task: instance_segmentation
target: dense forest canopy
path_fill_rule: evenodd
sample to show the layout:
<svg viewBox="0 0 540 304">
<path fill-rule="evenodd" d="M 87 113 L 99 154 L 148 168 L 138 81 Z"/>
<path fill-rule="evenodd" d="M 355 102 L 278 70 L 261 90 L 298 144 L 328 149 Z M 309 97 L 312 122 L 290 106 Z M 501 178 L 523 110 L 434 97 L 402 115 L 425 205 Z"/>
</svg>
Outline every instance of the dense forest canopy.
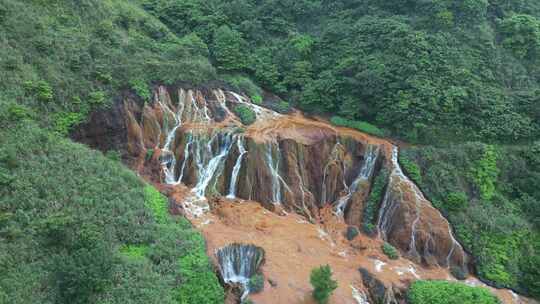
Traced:
<svg viewBox="0 0 540 304">
<path fill-rule="evenodd" d="M 194 33 L 209 45 L 212 60 L 221 73 L 246 73 L 264 87 L 296 103 L 304 109 L 320 113 L 339 113 L 349 119 L 365 120 L 392 130 L 397 135 L 412 141 L 448 138 L 495 140 L 503 141 L 531 139 L 540 134 L 540 74 L 540 4 L 536 1 L 437 0 L 399 1 L 358 0 L 354 1 L 252 1 L 248 0 L 210 1 L 141 0 L 142 6 L 156 16 L 178 35 Z"/>
</svg>

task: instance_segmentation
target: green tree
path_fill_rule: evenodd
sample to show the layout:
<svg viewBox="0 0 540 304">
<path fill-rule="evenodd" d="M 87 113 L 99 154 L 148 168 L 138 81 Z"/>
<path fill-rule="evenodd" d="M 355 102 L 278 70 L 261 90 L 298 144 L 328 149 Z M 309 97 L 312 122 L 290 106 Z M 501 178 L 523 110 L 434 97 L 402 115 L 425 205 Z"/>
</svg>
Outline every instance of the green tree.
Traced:
<svg viewBox="0 0 540 304">
<path fill-rule="evenodd" d="M 318 268 L 313 269 L 310 276 L 310 282 L 314 289 L 313 294 L 314 299 L 320 304 L 324 304 L 328 303 L 329 297 L 337 287 L 337 281 L 332 279 L 332 273 L 331 269 L 329 265 L 325 265 Z"/>
<path fill-rule="evenodd" d="M 503 20 L 500 25 L 500 31 L 503 38 L 503 46 L 513 52 L 515 56 L 521 59 L 530 59 L 537 60 L 538 55 L 540 55 L 540 21 L 533 16 L 524 14 L 516 14 L 509 18 Z"/>
<path fill-rule="evenodd" d="M 500 171 L 497 166 L 497 153 L 495 147 L 491 145 L 485 147 L 484 152 L 482 156 L 475 164 L 472 169 L 472 173 L 473 179 L 480 192 L 481 198 L 485 200 L 489 200 L 495 195 L 496 185 L 495 185 Z"/>
<path fill-rule="evenodd" d="M 238 71 L 244 69 L 246 66 L 246 49 L 247 43 L 242 37 L 241 33 L 225 25 L 217 29 L 214 34 L 213 55 L 218 65 L 218 68 L 225 71 Z"/>
</svg>

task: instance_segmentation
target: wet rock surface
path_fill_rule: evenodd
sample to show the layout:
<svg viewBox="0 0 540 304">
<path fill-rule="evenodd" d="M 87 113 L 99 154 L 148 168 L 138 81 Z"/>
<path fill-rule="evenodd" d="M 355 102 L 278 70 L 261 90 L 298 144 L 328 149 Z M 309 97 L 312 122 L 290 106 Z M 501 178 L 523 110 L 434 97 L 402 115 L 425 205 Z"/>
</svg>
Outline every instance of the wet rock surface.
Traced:
<svg viewBox="0 0 540 304">
<path fill-rule="evenodd" d="M 397 162 L 397 149 L 390 142 L 344 128 L 333 127 L 325 122 L 307 118 L 297 111 L 284 115 L 254 104 L 245 96 L 216 87 L 186 88 L 158 86 L 151 101 L 143 104 L 128 94 L 105 113 L 95 113 L 87 125 L 73 135 L 75 139 L 104 151 L 113 149 L 121 152 L 126 164 L 170 197 L 172 212 L 186 215 L 205 234 L 210 254 L 233 243 L 249 243 L 265 249 L 267 262 L 262 268 L 274 284 L 269 284 L 263 293 L 253 296 L 256 303 L 311 303 L 309 273 L 312 268 L 330 263 L 340 284 L 331 303 L 346 303 L 369 294 L 370 298 L 401 302 L 402 293 L 410 281 L 422 278 L 450 279 L 448 267 L 468 273 L 471 261 L 453 236 L 450 225 L 403 173 Z M 374 179 L 382 168 L 391 172 L 377 222 L 378 234 L 371 238 L 364 235 L 346 238 L 347 227 L 361 227 L 364 208 Z M 230 109 L 239 103 L 248 107 L 257 115 L 256 123 L 245 127 Z M 408 260 L 389 261 L 380 251 L 383 240 L 395 245 Z M 246 200 L 259 202 L 243 204 Z M 359 266 L 366 271 L 357 272 Z"/>
</svg>

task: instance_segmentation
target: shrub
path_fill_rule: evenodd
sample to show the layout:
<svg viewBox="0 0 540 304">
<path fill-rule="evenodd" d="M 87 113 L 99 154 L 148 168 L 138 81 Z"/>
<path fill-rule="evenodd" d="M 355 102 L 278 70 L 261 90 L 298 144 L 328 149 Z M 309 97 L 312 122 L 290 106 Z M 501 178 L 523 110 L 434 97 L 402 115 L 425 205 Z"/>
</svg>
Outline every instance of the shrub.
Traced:
<svg viewBox="0 0 540 304">
<path fill-rule="evenodd" d="M 132 90 L 140 97 L 145 101 L 149 101 L 151 98 L 151 93 L 150 89 L 148 85 L 145 80 L 139 79 L 135 79 L 129 82 Z"/>
<path fill-rule="evenodd" d="M 290 104 L 286 101 L 281 101 L 276 104 L 275 105 L 274 107 L 277 112 L 284 114 L 289 112 L 291 108 Z"/>
<path fill-rule="evenodd" d="M 385 137 L 385 132 L 381 129 L 369 123 L 363 121 L 359 121 L 349 120 L 339 116 L 333 116 L 330 120 L 332 124 L 339 126 L 351 128 L 376 136 L 381 137 Z"/>
<path fill-rule="evenodd" d="M 256 115 L 254 111 L 249 107 L 245 105 L 237 105 L 234 109 L 235 114 L 239 117 L 242 123 L 242 124 L 247 125 L 253 124 L 256 120 Z"/>
<path fill-rule="evenodd" d="M 499 174 L 499 170 L 497 166 L 497 160 L 498 156 L 495 147 L 491 145 L 487 145 L 484 150 L 482 157 L 474 164 L 471 170 L 471 174 L 475 183 L 479 190 L 481 198 L 485 200 L 489 200 L 493 197 L 495 193 L 496 187 L 495 185 Z"/>
<path fill-rule="evenodd" d="M 146 153 L 145 160 L 146 158 L 146 162 L 147 161 L 151 160 L 155 152 L 154 149 L 148 149 Z"/>
<path fill-rule="evenodd" d="M 465 304 L 496 304 L 500 303 L 499 300 L 486 289 L 478 287 L 471 287 L 461 283 L 442 281 L 415 281 L 411 286 L 407 294 L 408 301 L 412 304 L 452 304 L 456 303 Z"/>
<path fill-rule="evenodd" d="M 23 84 L 26 91 L 37 98 L 38 100 L 42 102 L 47 103 L 53 100 L 54 96 L 54 94 L 52 88 L 49 84 L 49 83 L 43 80 L 40 80 L 35 83 L 31 81 L 27 81 Z"/>
<path fill-rule="evenodd" d="M 97 107 L 102 106 L 105 102 L 105 93 L 101 91 L 93 91 L 95 92 L 91 92 L 88 97 L 88 101 L 93 107 Z"/>
<path fill-rule="evenodd" d="M 372 188 L 371 192 L 368 197 L 366 205 L 363 211 L 362 226 L 363 230 L 369 235 L 371 235 L 376 231 L 375 222 L 380 203 L 383 200 L 385 187 L 387 182 L 389 173 L 386 169 L 382 169 L 379 173 L 375 178 Z"/>
<path fill-rule="evenodd" d="M 325 265 L 318 268 L 313 269 L 310 276 L 310 282 L 314 289 L 313 292 L 313 296 L 317 303 L 322 304 L 328 303 L 329 298 L 332 293 L 337 287 L 337 281 L 332 279 L 332 273 L 331 269 L 329 265 Z"/>
<path fill-rule="evenodd" d="M 249 281 L 248 286 L 250 293 L 256 293 L 261 292 L 264 288 L 264 276 L 261 274 L 256 274 L 252 276 Z"/>
<path fill-rule="evenodd" d="M 448 194 L 445 201 L 445 205 L 449 210 L 456 211 L 464 210 L 467 208 L 468 204 L 468 199 L 467 195 L 463 192 L 459 191 L 461 192 L 452 192 Z"/>
<path fill-rule="evenodd" d="M 114 161 L 120 161 L 121 159 L 121 153 L 118 151 L 114 150 L 110 150 L 106 152 L 105 156 L 110 159 Z"/>
<path fill-rule="evenodd" d="M 262 96 L 258 94 L 251 96 L 252 103 L 253 102 L 254 104 L 261 105 L 263 101 L 263 100 Z"/>
<path fill-rule="evenodd" d="M 358 237 L 359 232 L 357 228 L 353 226 L 349 226 L 347 229 L 346 234 L 346 236 L 349 241 L 353 240 L 357 235 Z"/>
<path fill-rule="evenodd" d="M 382 246 L 382 250 L 385 255 L 394 260 L 399 258 L 399 254 L 396 248 L 388 243 L 385 242 Z"/>
<path fill-rule="evenodd" d="M 167 199 L 158 191 L 152 186 L 149 185 L 144 187 L 144 196 L 145 206 L 151 210 L 155 218 L 158 223 L 165 223 L 169 220 L 168 205 Z"/>
<path fill-rule="evenodd" d="M 402 154 L 400 154 L 399 158 L 399 162 L 402 167 L 408 176 L 419 186 L 422 182 L 421 168 L 412 160 Z"/>
<path fill-rule="evenodd" d="M 125 245 L 120 248 L 120 253 L 129 258 L 134 259 L 141 259 L 145 257 L 149 250 L 149 246 L 147 245 Z"/>
<path fill-rule="evenodd" d="M 78 125 L 84 120 L 84 116 L 82 113 L 74 112 L 69 113 L 65 112 L 60 112 L 54 115 L 54 131 L 61 135 L 67 135 L 71 131 L 73 127 Z"/>
</svg>

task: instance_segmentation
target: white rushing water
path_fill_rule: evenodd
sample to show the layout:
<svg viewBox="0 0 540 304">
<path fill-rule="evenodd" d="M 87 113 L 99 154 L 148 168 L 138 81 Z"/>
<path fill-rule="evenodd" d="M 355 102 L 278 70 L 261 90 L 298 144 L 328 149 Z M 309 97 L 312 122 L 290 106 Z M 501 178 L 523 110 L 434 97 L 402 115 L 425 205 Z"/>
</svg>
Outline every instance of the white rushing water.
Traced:
<svg viewBox="0 0 540 304">
<path fill-rule="evenodd" d="M 358 191 L 358 188 L 361 183 L 366 181 L 370 179 L 375 167 L 375 166 L 379 152 L 379 148 L 369 144 L 366 153 L 364 162 L 360 169 L 358 174 L 350 186 L 346 186 L 347 194 L 343 196 L 338 199 L 334 211 L 337 216 L 342 217 L 344 216 L 345 209 L 346 209 L 349 202 L 354 193 Z"/>
<path fill-rule="evenodd" d="M 165 182 L 168 184 L 174 184 L 177 182 L 175 177 L 176 169 L 176 158 L 173 151 L 171 149 L 171 145 L 175 138 L 177 130 L 182 126 L 182 117 L 184 109 L 184 103 L 180 101 L 179 102 L 175 111 L 173 106 L 166 102 L 165 93 L 162 91 L 165 89 L 160 87 L 159 92 L 159 96 L 156 96 L 157 103 L 164 112 L 165 119 L 164 124 L 166 139 L 164 145 L 161 149 L 162 156 L 161 161 L 162 168 L 165 176 Z M 174 120 L 174 125 L 172 129 L 170 129 L 168 118 L 170 115 Z"/>
<path fill-rule="evenodd" d="M 279 156 L 279 146 L 277 149 L 278 159 L 274 162 L 272 150 L 273 145 L 268 143 L 267 147 L 268 147 L 265 155 L 266 157 L 267 165 L 270 170 L 272 181 L 271 179 L 272 193 L 272 203 L 277 204 L 281 204 L 281 186 L 279 174 L 279 165 L 280 161 Z"/>
<path fill-rule="evenodd" d="M 352 292 L 352 296 L 353 298 L 356 302 L 356 304 L 370 304 L 368 300 L 367 296 L 364 291 L 361 291 L 357 289 L 353 286 L 351 285 Z"/>
<path fill-rule="evenodd" d="M 198 153 L 198 164 L 199 169 L 198 176 L 198 180 L 196 186 L 191 190 L 199 197 L 205 197 L 206 190 L 210 182 L 213 178 L 219 166 L 221 166 L 225 160 L 231 148 L 233 142 L 230 134 L 226 134 L 223 137 L 216 154 L 212 153 L 212 143 L 216 137 L 219 143 L 219 133 L 217 133 L 209 142 L 207 146 L 207 150 L 210 153 L 211 157 L 208 162 L 203 162 L 204 158 L 200 156 L 200 153 Z"/>
<path fill-rule="evenodd" d="M 340 151 L 343 147 L 339 141 L 339 139 L 334 146 L 332 150 L 331 155 L 325 166 L 323 170 L 323 180 L 321 188 L 321 199 L 320 203 L 323 205 L 327 203 L 327 187 L 326 183 L 329 167 L 339 162 L 339 153 Z M 344 180 L 344 184 L 346 187 L 346 184 Z"/>
<path fill-rule="evenodd" d="M 243 293 L 241 299 L 243 301 L 249 293 L 249 281 L 252 276 L 256 274 L 264 258 L 264 253 L 261 248 L 251 245 L 232 244 L 226 247 L 219 249 L 216 254 L 219 262 L 221 275 L 225 283 L 231 283 L 240 284 L 243 288 Z"/>
<path fill-rule="evenodd" d="M 237 146 L 239 154 L 239 155 L 236 162 L 232 172 L 229 189 L 229 194 L 228 192 L 227 198 L 235 198 L 236 196 L 236 192 L 238 179 L 238 175 L 240 171 L 242 163 L 243 158 L 247 151 L 244 146 L 244 137 L 241 135 L 237 135 L 236 138 Z"/>
</svg>

